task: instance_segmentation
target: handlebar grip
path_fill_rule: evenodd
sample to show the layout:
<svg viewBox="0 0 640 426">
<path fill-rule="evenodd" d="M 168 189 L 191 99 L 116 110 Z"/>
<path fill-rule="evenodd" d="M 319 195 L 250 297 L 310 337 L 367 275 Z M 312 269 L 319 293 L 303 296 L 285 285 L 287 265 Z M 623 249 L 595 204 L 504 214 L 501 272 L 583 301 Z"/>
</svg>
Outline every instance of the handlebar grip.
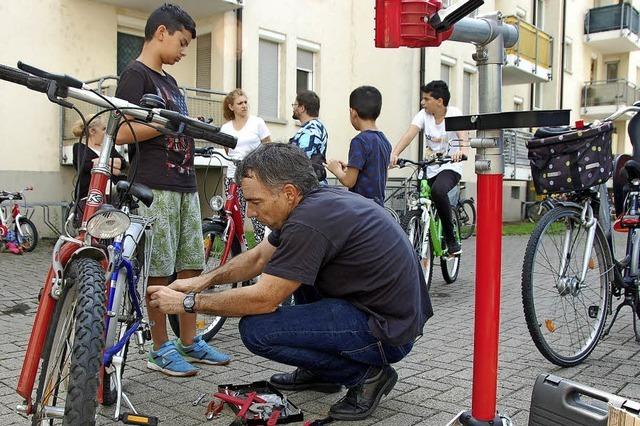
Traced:
<svg viewBox="0 0 640 426">
<path fill-rule="evenodd" d="M 28 73 L 8 66 L 0 65 L 0 79 L 22 85 L 32 90 L 44 93 L 48 91 L 49 82 L 48 80 L 32 75 Z"/>
<path fill-rule="evenodd" d="M 63 75 L 53 74 L 22 62 L 23 61 L 18 61 L 17 65 L 19 69 L 20 69 L 34 75 L 45 79 L 57 81 L 59 84 L 65 87 L 70 87 L 80 89 L 84 88 L 84 83 L 81 81 L 73 77 L 66 74 Z"/>
</svg>

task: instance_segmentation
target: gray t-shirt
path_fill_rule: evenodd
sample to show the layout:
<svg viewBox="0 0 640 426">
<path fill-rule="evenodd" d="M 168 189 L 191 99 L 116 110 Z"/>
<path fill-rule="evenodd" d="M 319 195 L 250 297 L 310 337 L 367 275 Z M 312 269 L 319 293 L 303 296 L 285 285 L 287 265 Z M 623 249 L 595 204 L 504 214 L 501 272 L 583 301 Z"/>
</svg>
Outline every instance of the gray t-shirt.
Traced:
<svg viewBox="0 0 640 426">
<path fill-rule="evenodd" d="M 411 341 L 421 334 L 426 320 L 433 314 L 430 300 L 416 254 L 403 230 L 384 209 L 371 200 L 341 189 L 322 187 L 307 195 L 293 211 L 281 229 L 269 234 L 269 242 L 277 248 L 264 272 L 276 276 L 314 286 L 322 297 L 345 299 L 369 315 L 369 326 L 374 335 L 383 341 L 395 345 L 401 345 Z"/>
</svg>

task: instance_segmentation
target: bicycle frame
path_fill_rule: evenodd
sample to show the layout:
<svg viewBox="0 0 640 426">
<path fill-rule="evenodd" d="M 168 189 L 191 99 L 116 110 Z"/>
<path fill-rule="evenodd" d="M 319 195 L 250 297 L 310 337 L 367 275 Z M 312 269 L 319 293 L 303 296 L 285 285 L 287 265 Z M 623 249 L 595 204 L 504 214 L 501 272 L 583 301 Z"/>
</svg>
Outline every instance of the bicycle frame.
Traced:
<svg viewBox="0 0 640 426">
<path fill-rule="evenodd" d="M 239 202 L 239 186 L 233 181 L 230 183 L 224 209 L 227 220 L 226 227 L 224 234 L 226 242 L 224 251 L 220 262 L 226 262 L 230 253 L 234 238 L 237 238 L 241 246 L 241 251 L 246 251 L 246 239 L 244 233 L 244 225 Z"/>
<path fill-rule="evenodd" d="M 417 205 L 412 208 L 417 208 L 421 209 L 421 219 L 423 223 L 428 225 L 423 227 L 422 234 L 421 255 L 424 259 L 427 254 L 427 244 L 431 244 L 434 256 L 439 257 L 443 256 L 444 252 L 442 244 L 442 223 L 435 211 L 435 206 L 430 198 L 431 190 L 427 180 L 424 177 L 425 171 L 420 169 L 417 175 L 418 186 L 420 193 Z"/>
</svg>

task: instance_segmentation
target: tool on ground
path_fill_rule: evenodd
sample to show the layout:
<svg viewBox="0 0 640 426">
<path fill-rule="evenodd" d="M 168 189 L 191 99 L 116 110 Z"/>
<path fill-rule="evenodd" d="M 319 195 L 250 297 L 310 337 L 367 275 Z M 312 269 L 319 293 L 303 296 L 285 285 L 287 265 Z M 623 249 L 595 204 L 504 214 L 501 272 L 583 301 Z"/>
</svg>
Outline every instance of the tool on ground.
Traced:
<svg viewBox="0 0 640 426">
<path fill-rule="evenodd" d="M 206 393 L 201 393 L 192 403 L 192 405 L 195 406 L 199 405 L 200 403 L 206 395 Z"/>
<path fill-rule="evenodd" d="M 141 414 L 136 414 L 124 413 L 119 416 L 119 420 L 125 424 L 154 426 L 158 425 L 159 421 L 157 417 L 153 416 L 148 416 Z"/>
</svg>

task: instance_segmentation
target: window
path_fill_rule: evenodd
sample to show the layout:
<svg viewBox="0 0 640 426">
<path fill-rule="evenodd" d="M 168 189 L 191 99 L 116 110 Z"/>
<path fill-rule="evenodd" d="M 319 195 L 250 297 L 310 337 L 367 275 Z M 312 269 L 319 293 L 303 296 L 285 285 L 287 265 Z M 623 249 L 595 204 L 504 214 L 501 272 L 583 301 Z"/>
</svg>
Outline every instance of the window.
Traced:
<svg viewBox="0 0 640 426">
<path fill-rule="evenodd" d="M 535 0 L 536 2 L 536 9 L 535 20 L 534 24 L 537 28 L 542 29 L 543 29 L 544 23 L 545 4 L 544 0 Z"/>
<path fill-rule="evenodd" d="M 441 80 L 442 80 L 450 87 L 451 66 L 447 64 L 442 63 L 441 66 Z"/>
<path fill-rule="evenodd" d="M 533 103 L 534 109 L 541 109 L 542 107 L 542 87 L 541 83 L 535 83 L 534 86 L 534 96 Z"/>
<path fill-rule="evenodd" d="M 314 66 L 314 53 L 310 51 L 299 48 L 297 50 L 297 66 L 296 70 L 297 92 L 304 90 L 313 90 Z"/>
<path fill-rule="evenodd" d="M 471 91 L 472 73 L 465 71 L 463 74 L 463 94 L 462 107 L 464 115 L 469 115 L 471 112 L 471 101 L 472 95 Z"/>
<path fill-rule="evenodd" d="M 127 65 L 138 57 L 142 49 L 144 41 L 144 37 L 137 36 L 121 32 L 117 32 L 117 74 L 120 75 Z"/>
<path fill-rule="evenodd" d="M 564 65 L 563 67 L 565 72 L 567 72 L 571 73 L 572 71 L 572 41 L 570 38 L 566 38 L 564 44 L 564 50 L 565 48 L 564 57 Z"/>
<path fill-rule="evenodd" d="M 259 42 L 259 105 L 258 112 L 261 117 L 266 118 L 278 118 L 279 112 L 279 43 L 270 40 L 260 39 Z"/>
<path fill-rule="evenodd" d="M 620 62 L 616 61 L 614 62 L 610 62 L 606 63 L 606 80 L 609 81 L 614 81 L 618 79 L 618 67 L 619 63 Z"/>
<path fill-rule="evenodd" d="M 197 36 L 196 57 L 196 88 L 211 89 L 211 69 L 212 65 L 211 48 L 211 33 Z"/>
</svg>

